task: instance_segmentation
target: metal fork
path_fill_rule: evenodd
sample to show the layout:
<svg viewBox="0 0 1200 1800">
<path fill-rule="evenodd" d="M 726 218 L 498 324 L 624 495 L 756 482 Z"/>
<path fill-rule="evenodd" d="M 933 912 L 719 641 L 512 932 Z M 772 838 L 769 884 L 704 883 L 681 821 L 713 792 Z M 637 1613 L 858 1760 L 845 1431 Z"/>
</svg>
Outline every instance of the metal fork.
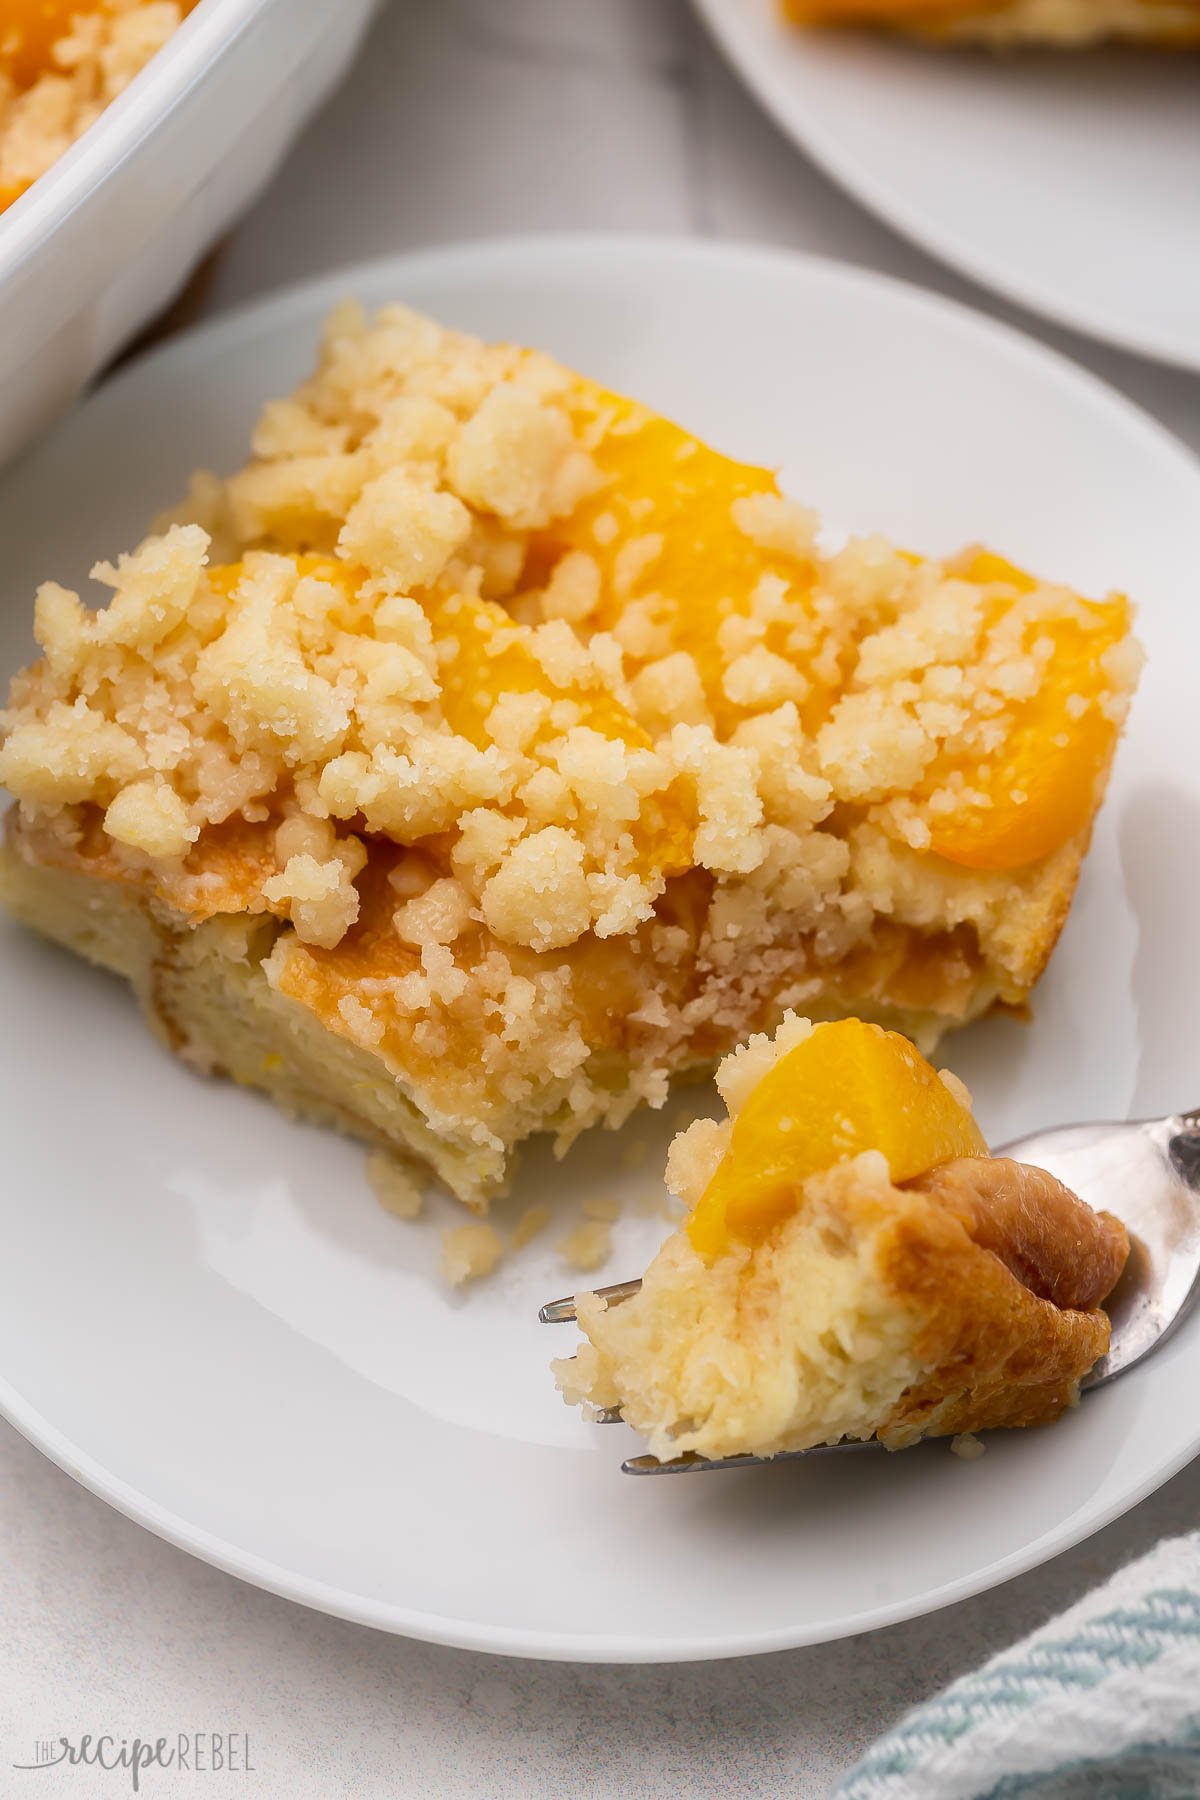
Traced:
<svg viewBox="0 0 1200 1800">
<path fill-rule="evenodd" d="M 1003 1146 L 996 1153 L 1046 1169 L 1097 1210 L 1110 1210 L 1126 1224 L 1132 1244 L 1129 1262 L 1105 1307 L 1113 1323 L 1109 1351 L 1080 1382 L 1081 1391 L 1093 1391 L 1126 1372 L 1157 1348 L 1182 1324 L 1200 1291 L 1200 1113 L 1200 1109 L 1153 1120 L 1067 1126 L 1036 1133 Z M 878 1439 L 851 1440 L 763 1457 L 748 1455 L 709 1459 L 692 1453 L 664 1462 L 646 1454 L 623 1461 L 623 1472 L 636 1476 L 709 1472 L 798 1458 L 882 1449 Z M 575 1321 L 575 1295 L 544 1304 L 538 1315 L 543 1324 Z M 611 1305 L 622 1303 L 640 1289 L 639 1279 L 594 1290 Z M 621 1423 L 619 1407 L 595 1411 L 596 1423 Z"/>
</svg>

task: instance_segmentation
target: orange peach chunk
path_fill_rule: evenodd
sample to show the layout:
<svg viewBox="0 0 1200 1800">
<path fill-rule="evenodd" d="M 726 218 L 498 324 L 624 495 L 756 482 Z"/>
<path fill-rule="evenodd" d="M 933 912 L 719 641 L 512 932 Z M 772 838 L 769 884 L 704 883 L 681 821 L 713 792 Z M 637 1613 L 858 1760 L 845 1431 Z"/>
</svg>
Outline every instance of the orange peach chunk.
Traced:
<svg viewBox="0 0 1200 1800">
<path fill-rule="evenodd" d="M 1049 665 L 1036 693 L 1017 706 L 1014 724 L 1002 749 L 986 765 L 958 765 L 965 787 L 980 796 L 950 814 L 932 820 L 931 850 L 948 860 L 972 868 L 995 871 L 1022 868 L 1047 857 L 1087 827 L 1095 808 L 1121 726 L 1103 708 L 1110 686 L 1102 670 L 1105 654 L 1126 639 L 1131 624 L 1129 603 L 1122 596 L 1106 602 L 1079 601 L 1076 617 L 1062 617 L 1031 629 L 1048 635 L 1054 643 Z M 1029 577 L 1000 558 L 982 551 L 972 558 L 965 572 L 972 581 L 1003 581 L 1024 591 L 1034 586 Z M 942 759 L 926 781 L 928 789 L 941 785 L 956 766 Z"/>
<path fill-rule="evenodd" d="M 875 1025 L 852 1019 L 822 1024 L 770 1069 L 735 1116 L 728 1148 L 687 1223 L 693 1247 L 708 1258 L 722 1253 L 734 1242 L 757 1243 L 796 1208 L 805 1179 L 865 1150 L 878 1150 L 886 1157 L 893 1182 L 906 1181 L 953 1157 L 987 1155 L 987 1146 L 970 1112 L 906 1038 Z"/>
</svg>

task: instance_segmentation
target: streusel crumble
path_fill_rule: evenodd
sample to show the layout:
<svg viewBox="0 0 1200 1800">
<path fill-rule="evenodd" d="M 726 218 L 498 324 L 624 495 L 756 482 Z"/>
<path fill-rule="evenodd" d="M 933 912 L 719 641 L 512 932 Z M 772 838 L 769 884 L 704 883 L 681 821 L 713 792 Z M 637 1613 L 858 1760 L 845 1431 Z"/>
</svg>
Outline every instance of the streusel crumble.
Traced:
<svg viewBox="0 0 1200 1800">
<path fill-rule="evenodd" d="M 34 621 L 43 659 L 16 679 L 3 723 L 0 776 L 16 796 L 3 877 L 9 904 L 32 924 L 131 977 L 164 1035 L 187 1057 L 272 1091 L 283 1104 L 417 1154 L 475 1206 L 502 1185 L 511 1148 L 547 1128 L 564 1144 L 598 1119 L 612 1123 L 795 1005 L 819 1017 L 855 1012 L 901 1028 L 924 1044 L 996 1004 L 1022 1005 L 1062 926 L 1139 665 L 1124 598 L 1092 603 L 980 551 L 929 561 L 868 537 L 826 554 L 813 515 L 779 493 L 771 471 L 733 462 L 667 421 L 535 353 L 453 332 L 398 306 L 370 321 L 348 304 L 329 321 L 315 374 L 291 397 L 265 407 L 247 467 L 226 480 L 198 476 L 188 502 L 132 553 L 92 571 L 111 597 L 97 613 L 52 581 L 38 591 Z"/>
</svg>

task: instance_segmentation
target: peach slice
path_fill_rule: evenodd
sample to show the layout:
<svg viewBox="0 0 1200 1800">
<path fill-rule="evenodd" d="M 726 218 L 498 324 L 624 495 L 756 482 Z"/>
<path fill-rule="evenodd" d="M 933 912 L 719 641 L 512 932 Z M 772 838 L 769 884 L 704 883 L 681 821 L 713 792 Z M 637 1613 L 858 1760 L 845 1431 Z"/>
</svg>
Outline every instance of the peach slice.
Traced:
<svg viewBox="0 0 1200 1800">
<path fill-rule="evenodd" d="M 796 1208 L 802 1183 L 813 1174 L 868 1149 L 884 1154 L 894 1182 L 906 1181 L 953 1157 L 987 1155 L 987 1146 L 969 1110 L 905 1037 L 870 1023 L 849 1019 L 815 1026 L 811 1035 L 778 1061 L 753 1090 L 735 1118 L 727 1151 L 687 1222 L 692 1246 L 709 1259 L 727 1250 L 732 1242 L 758 1243 Z"/>
</svg>

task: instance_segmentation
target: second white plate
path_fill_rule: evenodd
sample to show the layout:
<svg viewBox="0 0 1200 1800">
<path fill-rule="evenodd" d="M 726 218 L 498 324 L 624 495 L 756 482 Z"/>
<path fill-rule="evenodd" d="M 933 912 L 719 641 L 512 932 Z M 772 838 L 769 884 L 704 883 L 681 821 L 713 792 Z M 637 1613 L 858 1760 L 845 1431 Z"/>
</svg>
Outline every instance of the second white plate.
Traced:
<svg viewBox="0 0 1200 1800">
<path fill-rule="evenodd" d="M 687 1480 L 634 1482 L 618 1473 L 633 1434 L 588 1426 L 555 1395 L 546 1364 L 572 1337 L 536 1324 L 536 1305 L 573 1285 L 553 1246 L 585 1196 L 653 1196 L 676 1111 L 582 1141 L 565 1164 L 529 1157 L 510 1207 L 552 1197 L 564 1222 L 474 1291 L 451 1296 L 435 1271 L 448 1202 L 414 1225 L 386 1216 L 367 1188 L 360 1148 L 287 1121 L 254 1095 L 191 1075 L 150 1037 L 122 985 L 0 922 L 0 1141 L 0 1407 L 36 1444 L 105 1498 L 174 1542 L 278 1593 L 387 1629 L 481 1649 L 585 1660 L 660 1660 L 732 1655 L 818 1641 L 896 1620 L 981 1590 L 1077 1542 L 1164 1480 L 1199 1448 L 1200 1317 L 1148 1364 L 1049 1431 L 999 1437 L 969 1466 L 936 1445 L 876 1462 L 853 1458 Z M 0 674 L 29 654 L 28 621 L 37 580 L 84 581 L 90 562 L 128 546 L 198 464 L 237 466 L 258 406 L 306 372 L 322 315 L 347 290 L 373 304 L 398 297 L 479 332 L 543 345 L 607 383 L 639 394 L 734 453 L 781 463 L 787 485 L 846 528 L 880 528 L 912 546 L 943 551 L 982 537 L 1050 575 L 1138 596 L 1150 662 L 1072 919 L 1038 1000 L 1034 1026 L 992 1020 L 947 1045 L 993 1141 L 1057 1120 L 1163 1110 L 1200 1101 L 1200 961 L 1191 954 L 1200 851 L 1194 683 L 1200 628 L 1193 592 L 1200 472 L 1158 427 L 1061 360 L 966 312 L 876 277 L 793 258 L 677 243 L 558 239 L 481 245 L 382 263 L 299 289 L 174 341 L 109 383 L 0 488 Z M 632 1206 L 602 1280 L 639 1271 L 666 1225 Z M 641 1137 L 648 1154 L 631 1170 L 620 1152 Z"/>
<path fill-rule="evenodd" d="M 1200 54 L 1111 50 L 1026 52 L 1007 56 L 930 48 L 866 32 L 800 32 L 781 21 L 776 0 L 695 0 L 715 36 L 755 94 L 786 132 L 859 200 L 924 248 L 994 290 L 1063 324 L 1134 351 L 1200 370 Z"/>
</svg>

